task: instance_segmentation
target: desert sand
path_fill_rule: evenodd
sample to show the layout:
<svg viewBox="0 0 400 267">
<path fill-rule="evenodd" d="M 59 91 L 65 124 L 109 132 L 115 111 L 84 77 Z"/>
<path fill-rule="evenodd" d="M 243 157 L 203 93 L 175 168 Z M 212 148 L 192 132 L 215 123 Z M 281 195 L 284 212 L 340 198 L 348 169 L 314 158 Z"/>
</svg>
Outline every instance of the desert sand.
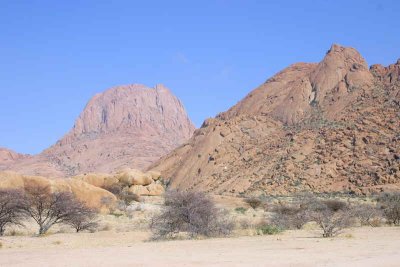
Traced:
<svg viewBox="0 0 400 267">
<path fill-rule="evenodd" d="M 119 232 L 111 231 L 92 233 L 68 234 L 55 234 L 40 238 L 16 236 L 0 238 L 3 246 L 0 250 L 0 266 L 83 266 L 88 267 L 111 266 L 239 266 L 389 266 L 399 266 L 400 258 L 400 228 L 392 227 L 371 228 L 366 227 L 346 230 L 342 235 L 336 238 L 328 239 L 320 238 L 316 232 L 312 230 L 288 231 L 278 235 L 268 236 L 240 236 L 229 238 L 198 240 L 183 240 L 160 242 L 148 242 L 148 232 Z"/>
</svg>

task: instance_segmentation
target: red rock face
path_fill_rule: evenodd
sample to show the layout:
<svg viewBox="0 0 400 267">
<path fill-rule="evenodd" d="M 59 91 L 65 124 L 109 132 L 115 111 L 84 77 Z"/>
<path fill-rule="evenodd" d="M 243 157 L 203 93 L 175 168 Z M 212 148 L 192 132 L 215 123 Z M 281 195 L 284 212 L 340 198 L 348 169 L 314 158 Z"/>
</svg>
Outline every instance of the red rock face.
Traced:
<svg viewBox="0 0 400 267">
<path fill-rule="evenodd" d="M 286 124 L 293 124 L 297 123 L 306 117 L 311 113 L 313 106 L 318 106 L 333 115 L 345 105 L 354 96 L 351 91 L 368 87 L 372 84 L 373 77 L 368 70 L 368 65 L 361 55 L 354 48 L 348 48 L 337 45 L 333 45 L 319 64 L 301 63 L 293 64 L 266 81 L 263 85 L 249 93 L 245 98 L 226 112 L 220 115 L 221 118 L 231 118 L 238 115 L 258 115 L 262 114 L 271 116 Z"/>
<path fill-rule="evenodd" d="M 367 63 L 355 49 L 333 45 L 319 64 L 300 63 L 292 65 L 280 72 L 252 91 L 239 103 L 215 118 L 206 120 L 201 129 L 196 130 L 194 135 L 185 146 L 180 147 L 150 167 L 161 172 L 164 178 L 171 178 L 171 186 L 184 189 L 201 189 L 212 193 L 237 195 L 248 194 L 285 194 L 306 190 L 318 192 L 352 192 L 358 194 L 366 194 L 383 190 L 395 189 L 400 190 L 400 103 L 399 62 L 388 67 L 375 66 L 369 72 Z"/>
<path fill-rule="evenodd" d="M 163 85 L 157 85 L 154 89 L 141 85 L 128 85 L 115 87 L 93 97 L 88 103 L 84 110 L 76 121 L 73 129 L 54 145 L 37 155 L 27 160 L 18 161 L 7 168 L 27 174 L 62 177 L 88 172 L 109 172 L 126 167 L 143 169 L 168 152 L 180 145 L 191 136 L 195 128 L 189 119 L 181 102 Z"/>
</svg>

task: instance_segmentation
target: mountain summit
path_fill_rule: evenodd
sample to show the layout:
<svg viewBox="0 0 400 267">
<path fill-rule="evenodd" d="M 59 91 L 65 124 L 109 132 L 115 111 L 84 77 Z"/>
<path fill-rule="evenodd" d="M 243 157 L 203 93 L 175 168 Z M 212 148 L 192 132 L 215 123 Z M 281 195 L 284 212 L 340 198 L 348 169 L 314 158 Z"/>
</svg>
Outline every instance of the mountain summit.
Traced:
<svg viewBox="0 0 400 267">
<path fill-rule="evenodd" d="M 212 119 L 206 120 L 201 128 L 196 131 L 188 143 L 173 151 L 150 167 L 162 172 L 165 178 L 170 178 L 171 186 L 184 189 L 195 188 L 218 194 L 243 195 L 284 194 L 306 190 L 318 192 L 347 192 L 363 194 L 396 188 L 400 189 L 400 115 L 400 61 L 387 67 L 375 65 L 369 70 L 366 61 L 355 49 L 333 44 L 319 64 L 299 63 L 292 65 L 275 75 L 250 93 L 236 105 Z"/>
<path fill-rule="evenodd" d="M 143 169 L 159 158 L 189 139 L 195 129 L 186 112 L 181 102 L 164 85 L 158 85 L 154 88 L 150 88 L 143 85 L 135 84 L 134 85 L 118 86 L 96 95 L 90 100 L 76 121 L 71 131 L 55 144 L 38 155 L 22 160 L 17 160 L 7 166 L 7 169 L 12 169 L 22 173 L 47 176 L 66 176 L 89 172 L 109 172 L 126 167 Z"/>
</svg>

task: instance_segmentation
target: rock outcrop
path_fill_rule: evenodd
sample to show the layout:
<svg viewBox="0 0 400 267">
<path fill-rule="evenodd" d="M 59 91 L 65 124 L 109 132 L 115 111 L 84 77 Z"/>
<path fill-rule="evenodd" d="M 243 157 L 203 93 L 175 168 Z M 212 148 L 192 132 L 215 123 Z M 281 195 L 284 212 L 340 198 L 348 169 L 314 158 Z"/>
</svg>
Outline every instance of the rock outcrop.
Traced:
<svg viewBox="0 0 400 267">
<path fill-rule="evenodd" d="M 375 65 L 369 70 L 366 62 L 355 49 L 333 45 L 319 64 L 297 63 L 278 73 L 248 95 L 235 106 L 215 118 L 206 120 L 201 128 L 197 130 L 189 141 L 148 168 L 162 172 L 164 179 L 169 179 L 171 186 L 184 189 L 198 189 L 217 194 L 241 195 L 284 194 L 307 190 L 318 192 L 343 192 L 361 194 L 394 189 L 400 189 L 400 62 L 386 67 Z"/>
<path fill-rule="evenodd" d="M 111 193 L 106 190 L 76 179 L 49 179 L 44 177 L 23 175 L 13 172 L 7 171 L 5 172 L 0 172 L 0 189 L 19 189 L 24 190 L 27 185 L 32 186 L 32 185 L 49 187 L 53 191 L 65 191 L 73 193 L 78 199 L 90 207 L 105 211 L 110 207 L 104 204 L 104 199 L 107 199 L 108 205 L 115 205 L 116 201 L 116 197 Z"/>
<path fill-rule="evenodd" d="M 16 160 L 3 165 L 0 169 L 14 170 L 24 174 L 35 175 L 40 175 L 48 177 L 64 177 L 91 172 L 99 172 L 108 173 L 128 167 L 132 168 L 143 169 L 190 138 L 194 130 L 194 126 L 189 119 L 181 102 L 163 85 L 158 85 L 154 88 L 149 88 L 144 85 L 118 86 L 96 95 L 90 100 L 84 110 L 76 121 L 73 129 L 54 145 L 39 154 L 26 159 Z"/>
<path fill-rule="evenodd" d="M 2 165 L 3 166 L 6 166 L 16 161 L 27 158 L 30 156 L 28 155 L 20 154 L 9 149 L 0 147 L 0 169 Z"/>
<path fill-rule="evenodd" d="M 163 194 L 165 190 L 163 185 L 160 180 L 161 176 L 161 173 L 153 171 L 146 172 L 144 173 L 138 170 L 134 169 L 125 169 L 115 174 L 110 174 L 92 173 L 84 174 L 72 177 L 74 179 L 82 181 L 91 185 L 105 189 L 111 191 L 122 191 L 126 190 L 131 192 L 139 196 L 159 196 Z"/>
</svg>

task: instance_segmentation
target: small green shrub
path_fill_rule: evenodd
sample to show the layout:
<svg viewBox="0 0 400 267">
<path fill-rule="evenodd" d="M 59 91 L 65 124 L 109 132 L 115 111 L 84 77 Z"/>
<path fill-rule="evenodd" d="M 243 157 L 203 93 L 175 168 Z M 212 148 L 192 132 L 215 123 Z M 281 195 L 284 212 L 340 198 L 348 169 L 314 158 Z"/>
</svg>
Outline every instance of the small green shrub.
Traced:
<svg viewBox="0 0 400 267">
<path fill-rule="evenodd" d="M 262 235 L 273 235 L 278 234 L 284 231 L 283 230 L 283 229 L 277 226 L 271 225 L 263 225 L 258 227 L 257 228 L 257 234 Z"/>
<path fill-rule="evenodd" d="M 234 209 L 236 210 L 235 211 L 238 213 L 245 214 L 245 211 L 246 213 L 247 209 L 243 207 L 238 207 Z"/>
</svg>

